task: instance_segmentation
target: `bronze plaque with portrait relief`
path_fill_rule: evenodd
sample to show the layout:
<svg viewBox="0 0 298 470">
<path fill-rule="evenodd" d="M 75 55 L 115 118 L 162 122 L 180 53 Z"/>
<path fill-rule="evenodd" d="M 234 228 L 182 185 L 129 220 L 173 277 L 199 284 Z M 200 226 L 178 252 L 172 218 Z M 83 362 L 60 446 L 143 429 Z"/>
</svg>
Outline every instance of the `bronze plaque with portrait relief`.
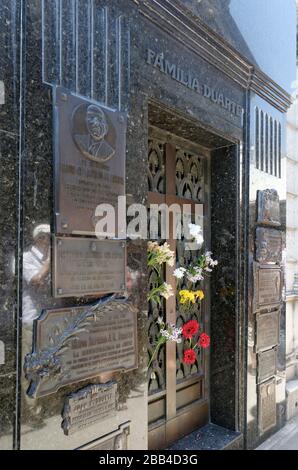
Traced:
<svg viewBox="0 0 298 470">
<path fill-rule="evenodd" d="M 54 237 L 53 248 L 53 296 L 57 298 L 72 297 L 79 297 L 111 293 L 124 292 L 126 284 L 126 243 L 122 240 L 102 240 L 78 237 Z"/>
<path fill-rule="evenodd" d="M 277 419 L 276 414 L 276 379 L 274 378 L 258 386 L 258 413 L 259 429 L 261 434 L 262 434 L 276 426 Z"/>
<path fill-rule="evenodd" d="M 276 306 L 280 304 L 282 300 L 282 269 L 278 266 L 265 265 L 261 265 L 258 263 L 254 263 L 254 312 L 268 307 Z"/>
<path fill-rule="evenodd" d="M 87 427 L 115 416 L 117 411 L 117 382 L 109 382 L 104 384 L 92 384 L 68 396 L 64 405 L 62 427 L 65 435 L 70 435 Z"/>
<path fill-rule="evenodd" d="M 129 450 L 130 421 L 122 425 L 120 425 L 118 429 L 94 441 L 79 448 L 78 450 L 94 450 L 98 451 L 115 450 Z"/>
<path fill-rule="evenodd" d="M 25 375 L 30 384 L 27 394 L 32 397 L 39 397 L 56 392 L 63 386 L 96 377 L 106 372 L 134 370 L 138 367 L 137 340 L 137 311 L 127 299 L 115 299 L 113 295 L 109 298 L 100 300 L 100 305 L 57 309 L 45 310 L 35 324 L 35 337 L 33 353 L 26 356 L 24 367 Z"/>
<path fill-rule="evenodd" d="M 97 206 L 101 204 L 108 204 L 117 209 L 118 196 L 125 196 L 125 169 L 127 114 L 106 108 L 96 102 L 90 101 L 69 92 L 60 87 L 56 87 L 54 112 L 55 120 L 55 207 L 56 234 L 73 234 L 94 235 L 97 221 L 95 211 Z M 125 233 L 118 233 L 114 235 L 119 238 L 125 238 Z"/>
<path fill-rule="evenodd" d="M 268 313 L 260 313 L 256 315 L 256 348 L 258 352 L 261 351 L 267 350 L 279 344 L 280 340 L 280 310 L 276 310 Z"/>
<path fill-rule="evenodd" d="M 269 228 L 258 227 L 256 230 L 256 261 L 262 264 L 265 263 L 281 263 L 282 259 L 282 233 L 281 231 Z"/>
</svg>

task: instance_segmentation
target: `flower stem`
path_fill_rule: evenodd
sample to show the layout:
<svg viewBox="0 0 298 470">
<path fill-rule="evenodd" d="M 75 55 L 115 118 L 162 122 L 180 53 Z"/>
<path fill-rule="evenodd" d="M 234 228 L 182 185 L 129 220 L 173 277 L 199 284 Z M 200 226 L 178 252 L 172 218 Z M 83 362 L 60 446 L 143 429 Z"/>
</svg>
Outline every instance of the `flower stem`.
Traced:
<svg viewBox="0 0 298 470">
<path fill-rule="evenodd" d="M 153 361 L 154 357 L 156 354 L 159 347 L 162 343 L 159 341 L 156 346 L 154 351 L 151 357 L 147 366 L 148 370 L 151 365 Z"/>
</svg>

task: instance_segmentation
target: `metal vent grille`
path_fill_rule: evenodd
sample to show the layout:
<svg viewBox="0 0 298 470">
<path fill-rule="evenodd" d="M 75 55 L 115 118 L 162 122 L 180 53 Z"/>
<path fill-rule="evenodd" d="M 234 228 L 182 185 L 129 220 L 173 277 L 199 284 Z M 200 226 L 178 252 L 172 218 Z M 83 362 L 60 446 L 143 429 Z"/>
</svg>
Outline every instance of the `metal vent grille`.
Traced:
<svg viewBox="0 0 298 470">
<path fill-rule="evenodd" d="M 255 160 L 256 168 L 268 174 L 281 178 L 281 124 L 259 108 L 255 107 L 255 156 L 256 156 Z"/>
</svg>

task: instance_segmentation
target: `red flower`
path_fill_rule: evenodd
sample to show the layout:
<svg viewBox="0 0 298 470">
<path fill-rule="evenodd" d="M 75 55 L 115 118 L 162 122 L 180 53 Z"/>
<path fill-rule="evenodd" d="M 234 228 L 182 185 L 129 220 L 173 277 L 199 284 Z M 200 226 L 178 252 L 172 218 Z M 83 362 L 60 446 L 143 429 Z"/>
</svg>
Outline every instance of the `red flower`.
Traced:
<svg viewBox="0 0 298 470">
<path fill-rule="evenodd" d="M 199 323 L 195 320 L 191 320 L 185 324 L 182 329 L 182 333 L 185 339 L 190 339 L 195 335 L 196 335 L 199 330 Z"/>
<path fill-rule="evenodd" d="M 202 333 L 199 340 L 199 345 L 204 349 L 208 348 L 210 344 L 210 338 L 206 333 Z"/>
<path fill-rule="evenodd" d="M 193 349 L 189 349 L 184 352 L 184 356 L 183 361 L 186 365 L 187 364 L 191 365 L 195 363 L 196 359 L 196 354 L 194 350 Z"/>
</svg>

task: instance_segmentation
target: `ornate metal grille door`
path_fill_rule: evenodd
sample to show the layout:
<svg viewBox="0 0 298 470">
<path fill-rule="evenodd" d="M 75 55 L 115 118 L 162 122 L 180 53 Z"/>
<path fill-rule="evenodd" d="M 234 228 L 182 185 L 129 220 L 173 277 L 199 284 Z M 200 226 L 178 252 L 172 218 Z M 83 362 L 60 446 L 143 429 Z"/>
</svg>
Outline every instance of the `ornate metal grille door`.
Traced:
<svg viewBox="0 0 298 470">
<path fill-rule="evenodd" d="M 170 342 L 160 347 L 148 371 L 149 417 L 149 448 L 154 449 L 163 448 L 207 422 L 209 418 L 207 361 L 204 353 L 200 354 L 197 362 L 191 366 L 185 365 L 182 360 L 185 345 Z M 178 204 L 181 208 L 187 204 L 192 215 L 196 204 L 199 208 L 204 221 L 204 237 L 208 246 L 209 242 L 208 217 L 209 209 L 208 196 L 209 152 L 200 147 L 152 127 L 150 130 L 148 164 L 149 204 Z M 175 294 L 160 306 L 154 301 L 149 302 L 148 335 L 148 358 L 152 356 L 158 332 L 157 319 L 161 317 L 167 322 L 181 326 L 190 319 L 197 319 L 208 333 L 208 295 L 209 287 L 207 283 L 203 286 L 206 296 L 201 308 L 190 314 L 181 311 L 176 296 L 176 280 L 172 275 L 173 268 L 165 268 L 163 275 L 166 282 L 172 285 Z M 185 249 L 184 239 L 174 240 L 172 227 L 174 216 L 170 212 L 170 237 L 166 240 L 159 239 L 160 243 L 167 241 L 176 255 L 177 266 L 186 266 L 199 254 Z M 148 274 L 149 289 L 156 286 L 157 278 L 152 270 Z"/>
</svg>

